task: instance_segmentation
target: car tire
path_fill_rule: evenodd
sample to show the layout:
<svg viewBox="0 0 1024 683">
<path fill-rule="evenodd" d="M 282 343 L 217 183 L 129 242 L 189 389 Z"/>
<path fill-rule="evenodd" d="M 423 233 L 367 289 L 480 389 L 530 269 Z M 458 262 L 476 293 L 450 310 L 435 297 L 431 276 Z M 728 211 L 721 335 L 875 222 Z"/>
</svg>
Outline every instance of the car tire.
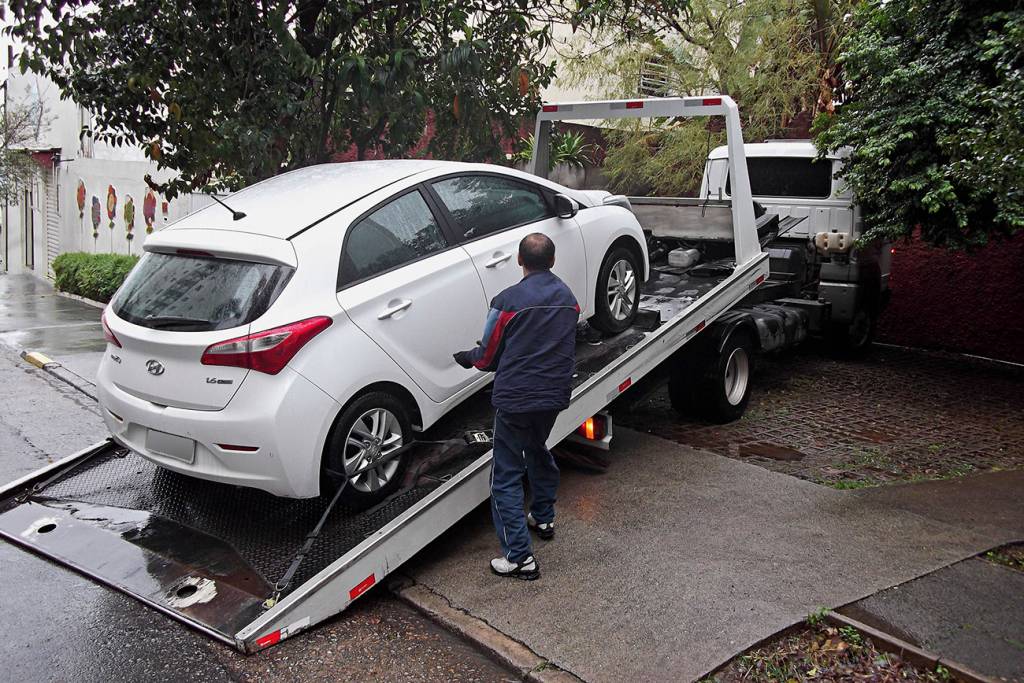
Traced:
<svg viewBox="0 0 1024 683">
<path fill-rule="evenodd" d="M 641 287 L 642 270 L 637 255 L 630 249 L 623 247 L 616 247 L 607 254 L 599 271 L 595 296 L 595 314 L 590 320 L 590 325 L 607 334 L 617 334 L 631 326 L 638 310 Z"/>
<path fill-rule="evenodd" d="M 338 417 L 328 439 L 322 461 L 322 494 L 333 495 L 339 486 L 346 485 L 339 500 L 351 509 L 364 509 L 382 501 L 398 488 L 408 463 L 408 454 L 404 454 L 353 477 L 353 472 L 414 440 L 408 409 L 404 402 L 388 392 L 375 391 L 360 396 L 349 404 Z"/>
</svg>

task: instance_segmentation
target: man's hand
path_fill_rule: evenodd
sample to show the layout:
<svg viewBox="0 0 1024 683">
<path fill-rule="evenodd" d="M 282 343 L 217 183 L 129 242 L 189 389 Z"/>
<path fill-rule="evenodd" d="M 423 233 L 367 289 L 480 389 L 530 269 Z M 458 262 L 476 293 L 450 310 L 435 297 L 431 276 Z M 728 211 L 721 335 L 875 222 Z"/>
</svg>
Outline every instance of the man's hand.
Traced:
<svg viewBox="0 0 1024 683">
<path fill-rule="evenodd" d="M 468 351 L 461 351 L 454 354 L 453 353 L 453 357 L 456 363 L 462 367 L 466 369 L 470 369 L 474 366 L 469 356 L 470 352 Z"/>
</svg>

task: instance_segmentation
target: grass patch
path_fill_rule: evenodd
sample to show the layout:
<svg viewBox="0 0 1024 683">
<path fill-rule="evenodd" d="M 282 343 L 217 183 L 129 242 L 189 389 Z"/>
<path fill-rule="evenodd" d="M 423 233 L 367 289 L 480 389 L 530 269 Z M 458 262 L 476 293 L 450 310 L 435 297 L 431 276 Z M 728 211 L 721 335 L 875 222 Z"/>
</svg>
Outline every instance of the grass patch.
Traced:
<svg viewBox="0 0 1024 683">
<path fill-rule="evenodd" d="M 853 490 L 878 486 L 883 482 L 868 478 L 864 479 L 848 480 L 828 480 L 820 479 L 815 482 L 839 490 Z"/>
<path fill-rule="evenodd" d="M 1024 544 L 1004 546 L 984 553 L 983 557 L 990 562 L 1004 566 L 1017 571 L 1024 572 Z"/>
<path fill-rule="evenodd" d="M 949 672 L 940 667 L 934 670 L 918 668 L 896 655 L 879 651 L 869 639 L 852 627 L 834 628 L 819 618 L 815 624 L 780 637 L 735 658 L 720 669 L 701 680 L 710 683 L 736 683 L 751 681 L 770 683 L 785 683 L 810 680 L 831 681 L 905 681 L 942 682 L 950 679 Z"/>
</svg>

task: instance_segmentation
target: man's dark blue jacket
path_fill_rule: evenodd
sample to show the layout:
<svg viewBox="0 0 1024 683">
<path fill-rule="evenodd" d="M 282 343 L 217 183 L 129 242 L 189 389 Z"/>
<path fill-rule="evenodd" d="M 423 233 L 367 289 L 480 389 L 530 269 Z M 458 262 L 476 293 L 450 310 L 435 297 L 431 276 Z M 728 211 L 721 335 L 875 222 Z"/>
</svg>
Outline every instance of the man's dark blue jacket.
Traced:
<svg viewBox="0 0 1024 683">
<path fill-rule="evenodd" d="M 555 275 L 549 271 L 532 272 L 516 284 L 502 291 L 492 300 L 481 344 L 466 354 L 477 369 L 496 372 L 492 393 L 492 404 L 500 410 L 516 413 L 563 409 L 568 406 L 575 363 L 575 334 L 580 308 L 569 288 Z"/>
</svg>

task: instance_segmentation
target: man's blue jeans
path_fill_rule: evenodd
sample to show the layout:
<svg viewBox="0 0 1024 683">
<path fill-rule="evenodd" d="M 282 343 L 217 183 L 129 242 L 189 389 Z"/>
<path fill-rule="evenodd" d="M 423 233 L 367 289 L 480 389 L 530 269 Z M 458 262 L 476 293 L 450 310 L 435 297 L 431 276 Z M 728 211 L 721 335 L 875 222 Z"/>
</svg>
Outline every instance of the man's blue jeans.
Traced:
<svg viewBox="0 0 1024 683">
<path fill-rule="evenodd" d="M 527 475 L 532 495 L 530 511 L 539 524 L 554 521 L 554 508 L 559 480 L 559 470 L 545 444 L 559 411 L 553 410 L 524 413 L 510 413 L 499 410 L 495 414 L 493 456 L 491 483 L 491 503 L 494 525 L 506 559 L 512 562 L 521 562 L 532 554 L 531 541 L 524 511 L 523 475 Z"/>
</svg>

